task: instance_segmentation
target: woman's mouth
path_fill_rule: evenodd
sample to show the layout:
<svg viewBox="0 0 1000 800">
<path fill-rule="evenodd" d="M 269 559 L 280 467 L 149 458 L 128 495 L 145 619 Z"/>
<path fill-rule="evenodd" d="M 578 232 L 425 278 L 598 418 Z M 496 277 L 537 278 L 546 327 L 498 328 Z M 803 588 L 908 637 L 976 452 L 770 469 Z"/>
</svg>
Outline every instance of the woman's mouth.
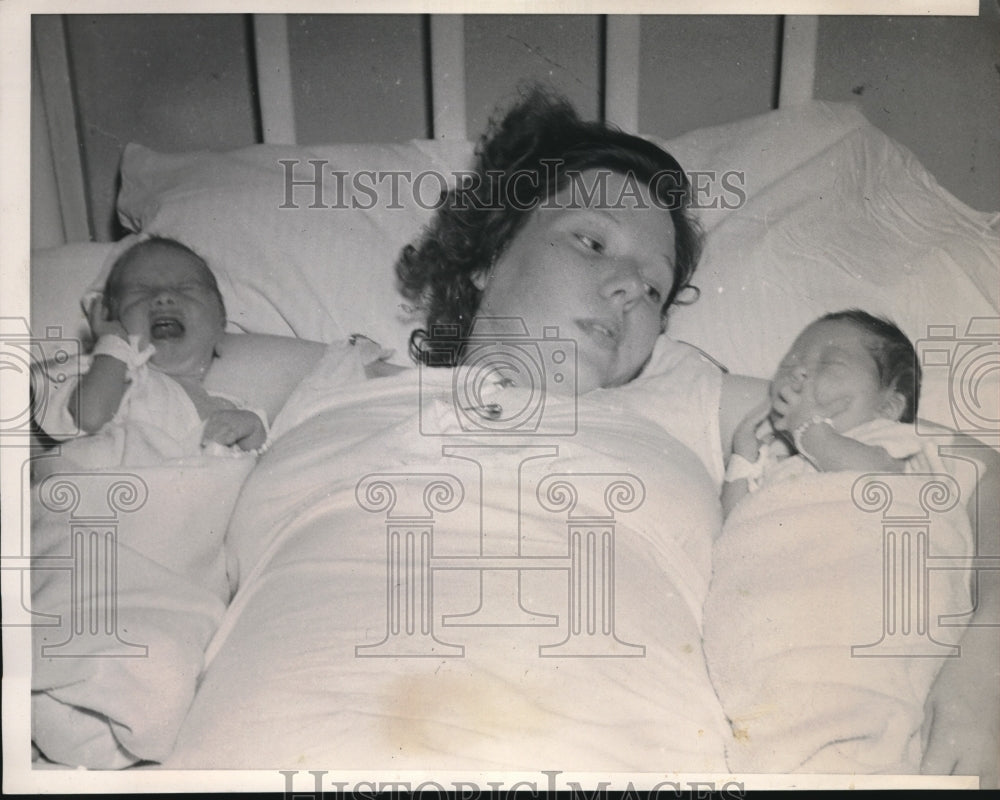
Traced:
<svg viewBox="0 0 1000 800">
<path fill-rule="evenodd" d="M 604 348 L 613 349 L 617 347 L 621 336 L 621 324 L 615 321 L 600 319 L 576 319 L 575 323 L 579 329 Z"/>
<path fill-rule="evenodd" d="M 159 316 L 153 319 L 150 331 L 151 339 L 158 341 L 181 338 L 185 332 L 185 328 L 183 323 L 179 318 L 172 316 Z"/>
</svg>

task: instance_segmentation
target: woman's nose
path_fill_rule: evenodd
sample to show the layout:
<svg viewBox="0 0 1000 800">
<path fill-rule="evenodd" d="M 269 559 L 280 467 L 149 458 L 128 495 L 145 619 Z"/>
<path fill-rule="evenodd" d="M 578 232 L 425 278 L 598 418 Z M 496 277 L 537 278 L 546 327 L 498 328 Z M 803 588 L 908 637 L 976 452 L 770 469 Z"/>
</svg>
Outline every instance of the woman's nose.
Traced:
<svg viewBox="0 0 1000 800">
<path fill-rule="evenodd" d="M 610 274 L 606 278 L 602 288 L 605 296 L 627 304 L 642 296 L 644 289 L 644 283 L 637 263 L 631 259 L 617 259 L 613 264 Z"/>
</svg>

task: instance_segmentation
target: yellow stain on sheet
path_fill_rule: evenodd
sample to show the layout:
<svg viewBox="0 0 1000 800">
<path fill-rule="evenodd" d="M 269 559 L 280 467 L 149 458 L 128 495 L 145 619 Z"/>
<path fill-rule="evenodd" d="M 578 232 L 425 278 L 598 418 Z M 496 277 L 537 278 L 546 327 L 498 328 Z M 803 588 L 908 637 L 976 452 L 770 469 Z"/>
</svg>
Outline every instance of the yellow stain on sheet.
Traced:
<svg viewBox="0 0 1000 800">
<path fill-rule="evenodd" d="M 559 724 L 558 718 L 540 709 L 538 700 L 519 690 L 518 686 L 503 681 L 496 676 L 444 669 L 439 672 L 397 677 L 387 695 L 387 707 L 383 709 L 387 736 L 392 747 L 413 755 L 449 752 L 453 747 L 455 736 L 482 738 L 482 744 L 509 740 L 528 733 L 550 731 L 555 735 Z"/>
</svg>

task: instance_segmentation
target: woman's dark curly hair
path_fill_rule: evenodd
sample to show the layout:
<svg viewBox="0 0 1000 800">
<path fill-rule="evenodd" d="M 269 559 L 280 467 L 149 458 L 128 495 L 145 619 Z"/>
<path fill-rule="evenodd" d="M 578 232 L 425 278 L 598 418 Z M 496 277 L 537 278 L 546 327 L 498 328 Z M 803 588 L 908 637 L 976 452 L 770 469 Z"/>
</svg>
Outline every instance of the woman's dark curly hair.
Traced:
<svg viewBox="0 0 1000 800">
<path fill-rule="evenodd" d="M 454 345 L 466 341 L 483 294 L 473 280 L 492 264 L 523 227 L 532 211 L 569 183 L 571 174 L 599 167 L 633 177 L 647 187 L 656 205 L 669 209 L 675 229 L 675 279 L 663 305 L 663 314 L 690 284 L 701 250 L 701 230 L 688 211 L 692 192 L 687 177 L 675 159 L 653 143 L 600 122 L 583 122 L 567 100 L 535 86 L 498 122 L 494 119 L 477 145 L 473 179 L 445 193 L 436 216 L 417 244 L 405 247 L 395 268 L 401 292 L 424 313 L 426 327 L 412 332 L 409 352 L 417 362 L 437 366 L 457 366 L 459 348 Z"/>
</svg>

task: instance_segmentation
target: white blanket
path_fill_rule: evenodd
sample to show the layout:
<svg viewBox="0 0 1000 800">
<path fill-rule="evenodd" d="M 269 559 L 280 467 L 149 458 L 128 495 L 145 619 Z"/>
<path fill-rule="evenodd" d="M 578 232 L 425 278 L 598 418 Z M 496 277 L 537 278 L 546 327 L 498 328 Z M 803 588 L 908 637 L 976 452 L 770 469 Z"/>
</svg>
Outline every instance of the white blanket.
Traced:
<svg viewBox="0 0 1000 800">
<path fill-rule="evenodd" d="M 275 422 L 277 440 L 248 481 L 229 530 L 239 569 L 239 590 L 209 651 L 210 664 L 166 768 L 535 769 L 722 771 L 727 727 L 707 675 L 701 650 L 700 610 L 708 586 L 710 534 L 720 524 L 716 487 L 702 464 L 679 441 L 601 398 L 547 405 L 544 429 L 530 436 L 463 435 L 449 406 L 452 371 L 437 370 L 419 386 L 417 371 L 344 389 L 331 365 L 320 365 Z M 575 435 L 543 435 L 570 425 Z"/>
<path fill-rule="evenodd" d="M 223 614 L 230 592 L 223 538 L 238 492 L 256 459 L 206 456 L 165 462 L 162 466 L 94 469 L 71 472 L 49 468 L 32 494 L 32 610 L 48 621 L 33 628 L 32 739 L 46 758 L 59 763 L 97 768 L 121 768 L 141 760 L 160 761 L 171 751 L 176 733 L 192 699 L 203 662 L 203 651 Z"/>
<path fill-rule="evenodd" d="M 910 773 L 919 772 L 921 723 L 927 691 L 962 629 L 938 624 L 941 615 L 969 612 L 968 572 L 960 567 L 972 550 L 965 504 L 973 477 L 967 474 L 968 463 L 939 458 L 933 475 L 862 476 L 858 473 L 814 473 L 762 488 L 742 501 L 731 514 L 713 551 L 713 577 L 705 611 L 705 649 L 709 670 L 734 733 L 726 758 L 731 770 L 750 772 Z M 917 558 L 920 546 L 934 559 L 923 566 L 950 567 L 924 572 Z M 891 568 L 911 579 L 908 585 L 885 578 Z"/>
</svg>

